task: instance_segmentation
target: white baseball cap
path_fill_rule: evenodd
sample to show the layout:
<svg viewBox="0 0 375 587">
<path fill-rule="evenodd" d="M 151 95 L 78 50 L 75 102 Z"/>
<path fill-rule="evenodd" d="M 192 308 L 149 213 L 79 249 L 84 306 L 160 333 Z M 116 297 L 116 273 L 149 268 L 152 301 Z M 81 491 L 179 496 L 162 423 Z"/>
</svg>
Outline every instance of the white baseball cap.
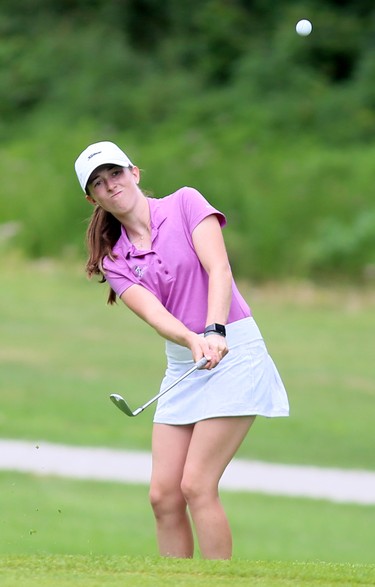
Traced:
<svg viewBox="0 0 375 587">
<path fill-rule="evenodd" d="M 102 141 L 90 145 L 80 154 L 75 163 L 75 170 L 80 184 L 84 192 L 86 192 L 86 187 L 89 177 L 96 168 L 102 165 L 109 164 L 118 165 L 124 167 L 134 166 L 125 153 L 114 143 L 107 141 Z"/>
</svg>

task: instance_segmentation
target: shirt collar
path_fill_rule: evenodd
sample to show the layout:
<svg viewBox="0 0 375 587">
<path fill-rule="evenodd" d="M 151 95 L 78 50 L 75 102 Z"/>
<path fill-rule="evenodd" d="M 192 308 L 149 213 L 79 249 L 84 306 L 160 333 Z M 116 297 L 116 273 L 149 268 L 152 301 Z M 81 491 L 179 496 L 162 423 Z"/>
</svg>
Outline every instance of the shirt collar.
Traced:
<svg viewBox="0 0 375 587">
<path fill-rule="evenodd" d="M 167 212 L 162 205 L 159 199 L 147 197 L 150 211 L 151 231 L 152 243 L 157 235 L 160 227 L 167 218 Z M 119 243 L 125 257 L 134 256 L 144 256 L 144 252 L 135 250 L 133 245 L 128 238 L 126 231 L 123 225 L 121 227 L 121 235 Z"/>
<path fill-rule="evenodd" d="M 167 218 L 167 212 L 160 199 L 152 198 L 148 198 L 151 220 L 151 228 L 158 229 L 161 225 Z"/>
</svg>

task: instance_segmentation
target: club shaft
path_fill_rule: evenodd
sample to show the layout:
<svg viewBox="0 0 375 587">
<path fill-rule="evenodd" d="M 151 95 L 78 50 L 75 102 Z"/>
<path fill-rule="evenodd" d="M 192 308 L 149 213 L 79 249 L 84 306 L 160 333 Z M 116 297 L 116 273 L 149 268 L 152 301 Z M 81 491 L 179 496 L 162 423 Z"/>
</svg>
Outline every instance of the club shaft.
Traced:
<svg viewBox="0 0 375 587">
<path fill-rule="evenodd" d="M 142 406 L 137 409 L 133 412 L 134 416 L 138 415 L 140 413 L 161 397 L 170 390 L 196 370 L 200 369 L 206 365 L 207 359 L 203 358 L 199 361 L 170 385 L 166 388 L 161 391 Z"/>
</svg>

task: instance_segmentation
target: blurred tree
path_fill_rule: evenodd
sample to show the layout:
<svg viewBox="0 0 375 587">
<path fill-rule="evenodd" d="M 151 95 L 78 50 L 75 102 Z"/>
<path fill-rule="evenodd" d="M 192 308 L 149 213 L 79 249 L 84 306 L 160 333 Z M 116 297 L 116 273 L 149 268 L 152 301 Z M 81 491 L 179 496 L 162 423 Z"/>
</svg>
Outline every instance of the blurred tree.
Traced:
<svg viewBox="0 0 375 587">
<path fill-rule="evenodd" d="M 328 112 L 335 100 L 344 105 L 347 113 L 353 112 L 353 131 L 356 139 L 362 134 L 354 129 L 357 122 L 353 108 L 363 111 L 372 109 L 371 66 L 374 50 L 375 26 L 375 8 L 370 0 L 280 0 L 276 3 L 272 0 L 163 0 L 23 0 L 22 10 L 14 10 L 14 1 L 2 0 L 0 12 L 0 124 L 3 128 L 45 104 L 62 112 L 74 112 L 114 119 L 114 113 L 126 109 L 132 111 L 135 124 L 168 117 L 168 100 L 171 111 L 199 109 L 200 105 L 194 101 L 196 89 L 200 92 L 202 108 L 207 111 L 202 93 L 217 94 L 216 107 L 222 109 L 220 92 L 226 92 L 227 105 L 231 102 L 231 111 L 241 110 L 241 96 L 256 98 L 262 109 L 267 98 L 278 103 L 279 119 L 294 127 L 306 123 L 306 111 Z M 311 101 L 299 122 L 289 106 L 292 92 L 300 99 L 304 84 L 314 95 L 314 105 Z M 314 24 L 313 34 L 307 39 L 296 38 L 294 23 L 301 17 L 310 17 Z M 276 124 L 274 109 L 267 118 L 269 124 Z M 319 116 L 310 116 L 310 121 L 319 121 Z M 363 120 L 370 120 L 367 112 Z"/>
</svg>

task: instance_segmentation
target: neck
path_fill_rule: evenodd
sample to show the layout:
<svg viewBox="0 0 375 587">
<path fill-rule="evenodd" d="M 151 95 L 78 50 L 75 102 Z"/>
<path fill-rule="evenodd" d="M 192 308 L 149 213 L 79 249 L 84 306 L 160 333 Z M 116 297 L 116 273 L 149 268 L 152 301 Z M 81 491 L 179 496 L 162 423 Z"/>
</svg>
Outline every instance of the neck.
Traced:
<svg viewBox="0 0 375 587">
<path fill-rule="evenodd" d="M 129 216 L 123 224 L 126 230 L 128 238 L 132 244 L 136 245 L 139 248 L 143 248 L 150 243 L 151 233 L 150 211 L 147 199 L 144 197 L 139 203 L 138 209 L 134 213 L 130 219 Z"/>
</svg>

